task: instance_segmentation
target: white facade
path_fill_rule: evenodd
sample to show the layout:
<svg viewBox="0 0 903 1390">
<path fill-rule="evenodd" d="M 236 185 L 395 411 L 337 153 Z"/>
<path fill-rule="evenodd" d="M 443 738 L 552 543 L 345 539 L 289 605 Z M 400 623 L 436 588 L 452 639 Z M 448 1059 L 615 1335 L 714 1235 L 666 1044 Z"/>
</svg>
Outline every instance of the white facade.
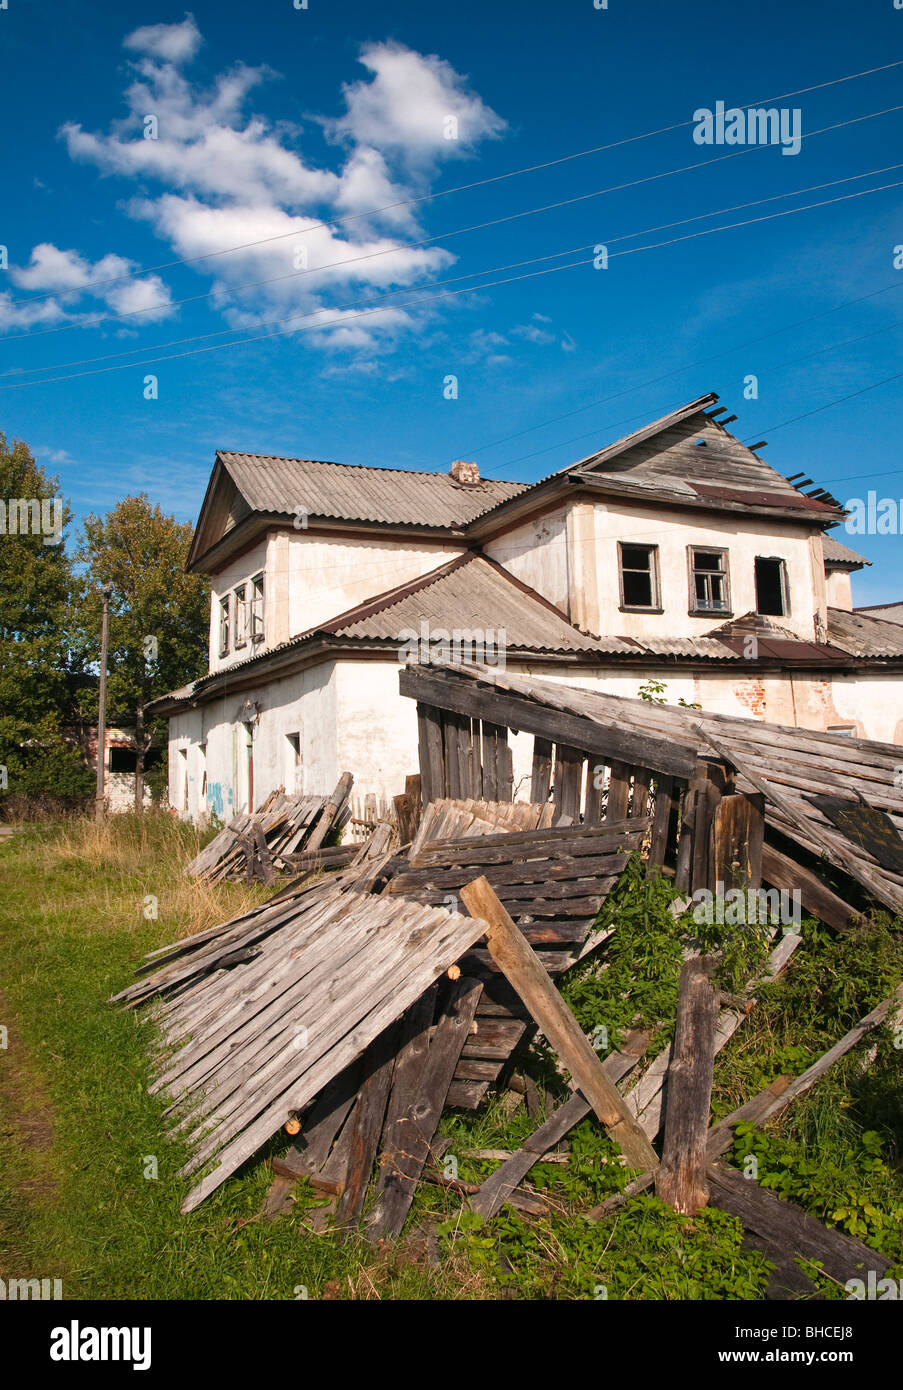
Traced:
<svg viewBox="0 0 903 1390">
<path fill-rule="evenodd" d="M 277 787 L 315 793 L 331 791 L 343 770 L 354 773 L 356 797 L 370 792 L 387 801 L 404 790 L 405 776 L 419 769 L 415 702 L 398 695 L 399 662 L 338 657 L 312 666 L 299 673 L 174 716 L 170 725 L 170 799 L 179 814 L 195 820 L 210 812 L 223 820 L 248 809 L 249 766 L 252 770 L 255 806 Z M 854 677 L 791 672 L 773 676 L 733 674 L 723 670 L 657 674 L 669 703 L 698 704 L 708 711 L 821 730 L 845 730 L 856 736 L 903 744 L 903 680 L 894 672 Z M 511 663 L 511 671 L 636 699 L 647 677 L 642 670 L 609 664 L 588 670 L 556 669 L 544 664 Z M 512 739 L 516 793 L 524 797 L 529 782 L 533 736 L 521 734 Z M 300 760 L 296 752 L 295 738 L 300 736 Z"/>
<path fill-rule="evenodd" d="M 509 660 L 510 669 L 634 698 L 649 679 L 665 683 L 665 698 L 717 712 L 903 744 L 903 662 L 868 662 L 854 674 L 838 674 L 816 648 L 827 640 L 830 608 L 852 610 L 849 567 L 858 565 L 853 553 L 826 570 L 821 528 L 838 512 L 801 495 L 700 411 L 712 396 L 649 428 L 615 465 L 589 478 L 554 476 L 499 503 L 494 493 L 481 500 L 476 465 L 453 464 L 438 514 L 416 478 L 402 484 L 391 469 L 391 489 L 378 470 L 322 464 L 316 470 L 338 469 L 332 494 L 329 472 L 298 473 L 322 491 L 320 515 L 296 517 L 291 460 L 260 460 L 248 485 L 257 502 L 234 498 L 243 474 L 217 502 L 216 489 L 198 524 L 196 565 L 212 570 L 209 685 L 173 697 L 169 753 L 170 801 L 180 816 L 222 818 L 255 808 L 277 787 L 318 794 L 331 791 L 344 770 L 354 774 L 356 796 L 391 800 L 418 765 L 416 706 L 397 692 L 401 653 L 396 631 L 367 625 L 381 598 L 454 562 L 456 612 L 469 628 L 493 630 L 496 620 L 460 578 L 476 546 L 510 577 L 525 610 L 524 632 L 550 604 L 571 623 L 558 659 Z M 709 636 L 733 619 L 764 618 L 789 654 L 794 644 L 811 644 L 808 655 L 706 663 L 711 644 L 696 657 L 637 656 L 588 658 L 571 639 L 584 633 L 650 645 Z M 625 548 L 647 551 L 652 599 L 629 599 Z M 453 627 L 429 582 L 414 593 L 417 621 Z M 514 778 L 527 780 L 533 741 L 517 736 Z M 698 554 L 719 573 L 717 601 L 710 601 Z M 763 566 L 779 590 L 778 604 L 757 587 Z M 683 471 L 708 482 L 692 492 Z M 677 418 L 691 421 L 682 435 L 673 426 Z M 542 643 L 524 639 L 521 650 L 538 650 Z M 649 472 L 670 457 L 671 471 Z M 430 521 L 417 519 L 421 496 Z"/>
</svg>

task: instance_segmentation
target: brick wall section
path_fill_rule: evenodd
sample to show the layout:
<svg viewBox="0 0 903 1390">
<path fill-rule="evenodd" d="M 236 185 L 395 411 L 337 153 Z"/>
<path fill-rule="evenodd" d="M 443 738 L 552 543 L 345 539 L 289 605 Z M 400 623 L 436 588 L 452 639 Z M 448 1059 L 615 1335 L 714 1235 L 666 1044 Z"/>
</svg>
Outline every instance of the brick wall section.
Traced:
<svg viewBox="0 0 903 1390">
<path fill-rule="evenodd" d="M 742 704 L 757 718 L 766 719 L 766 697 L 764 684 L 762 680 L 757 678 L 752 678 L 738 685 L 736 692 L 737 699 Z"/>
</svg>

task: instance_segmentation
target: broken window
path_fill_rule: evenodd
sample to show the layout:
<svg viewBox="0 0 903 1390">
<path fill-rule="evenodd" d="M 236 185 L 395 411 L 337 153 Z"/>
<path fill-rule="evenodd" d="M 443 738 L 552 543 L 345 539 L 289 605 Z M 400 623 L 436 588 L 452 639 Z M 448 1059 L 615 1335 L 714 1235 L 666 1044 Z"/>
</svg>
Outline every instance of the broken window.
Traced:
<svg viewBox="0 0 903 1390">
<path fill-rule="evenodd" d="M 246 585 L 242 584 L 235 589 L 234 594 L 235 598 L 234 619 L 234 647 L 237 649 L 246 645 L 247 635 L 247 602 Z"/>
<path fill-rule="evenodd" d="M 219 653 L 220 657 L 228 656 L 230 639 L 229 624 L 229 596 L 227 595 L 220 600 L 219 645 Z"/>
<path fill-rule="evenodd" d="M 765 616 L 786 616 L 789 612 L 789 597 L 787 585 L 785 560 L 779 558 L 755 557 L 756 613 Z"/>
<path fill-rule="evenodd" d="M 639 545 L 619 543 L 621 608 L 660 610 L 660 601 L 658 567 L 658 547 L 654 545 Z"/>
<path fill-rule="evenodd" d="M 709 550 L 690 546 L 689 551 L 690 573 L 690 611 L 702 613 L 715 612 L 724 613 L 730 610 L 728 568 L 728 552 L 722 549 Z"/>
<path fill-rule="evenodd" d="M 262 572 L 250 580 L 251 590 L 251 596 L 248 608 L 248 632 L 252 643 L 261 643 L 264 639 L 264 576 Z"/>
</svg>

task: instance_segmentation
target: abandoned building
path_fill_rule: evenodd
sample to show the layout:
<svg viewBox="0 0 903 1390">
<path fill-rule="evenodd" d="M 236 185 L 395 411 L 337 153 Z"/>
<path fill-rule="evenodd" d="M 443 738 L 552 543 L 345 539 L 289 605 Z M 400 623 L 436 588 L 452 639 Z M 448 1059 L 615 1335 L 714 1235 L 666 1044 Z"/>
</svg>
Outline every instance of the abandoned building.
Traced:
<svg viewBox="0 0 903 1390">
<path fill-rule="evenodd" d="M 225 452 L 217 454 L 187 563 L 212 577 L 209 674 L 149 707 L 169 720 L 170 803 L 183 817 L 230 816 L 257 808 L 274 789 L 317 794 L 331 790 L 343 769 L 353 769 L 356 797 L 392 798 L 417 763 L 417 708 L 398 694 L 398 670 L 407 663 L 468 659 L 601 692 L 700 706 L 703 710 L 903 744 L 903 628 L 877 613 L 853 609 L 850 574 L 869 563 L 829 534 L 846 515 L 837 500 L 799 473 L 786 479 L 729 431 L 716 395 L 708 394 L 533 485 L 484 478 L 474 462 L 457 462 L 444 474 Z M 530 777 L 529 739 L 513 745 L 515 788 Z"/>
</svg>

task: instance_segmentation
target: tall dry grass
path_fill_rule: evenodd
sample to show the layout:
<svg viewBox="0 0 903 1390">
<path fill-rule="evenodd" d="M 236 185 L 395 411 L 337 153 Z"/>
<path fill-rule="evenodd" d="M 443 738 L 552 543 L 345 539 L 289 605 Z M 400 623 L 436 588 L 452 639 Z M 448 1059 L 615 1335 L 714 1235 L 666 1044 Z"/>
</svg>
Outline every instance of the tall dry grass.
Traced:
<svg viewBox="0 0 903 1390">
<path fill-rule="evenodd" d="M 208 885 L 187 876 L 184 870 L 212 835 L 161 810 L 111 815 L 99 823 L 91 817 L 71 817 L 15 835 L 14 853 L 25 854 L 42 872 L 46 894 L 43 906 L 49 919 L 78 919 L 87 931 L 117 929 L 149 920 L 147 913 L 155 911 L 158 922 L 170 924 L 171 940 L 183 938 L 233 918 L 270 896 L 273 890 L 257 884 L 231 883 Z"/>
</svg>

